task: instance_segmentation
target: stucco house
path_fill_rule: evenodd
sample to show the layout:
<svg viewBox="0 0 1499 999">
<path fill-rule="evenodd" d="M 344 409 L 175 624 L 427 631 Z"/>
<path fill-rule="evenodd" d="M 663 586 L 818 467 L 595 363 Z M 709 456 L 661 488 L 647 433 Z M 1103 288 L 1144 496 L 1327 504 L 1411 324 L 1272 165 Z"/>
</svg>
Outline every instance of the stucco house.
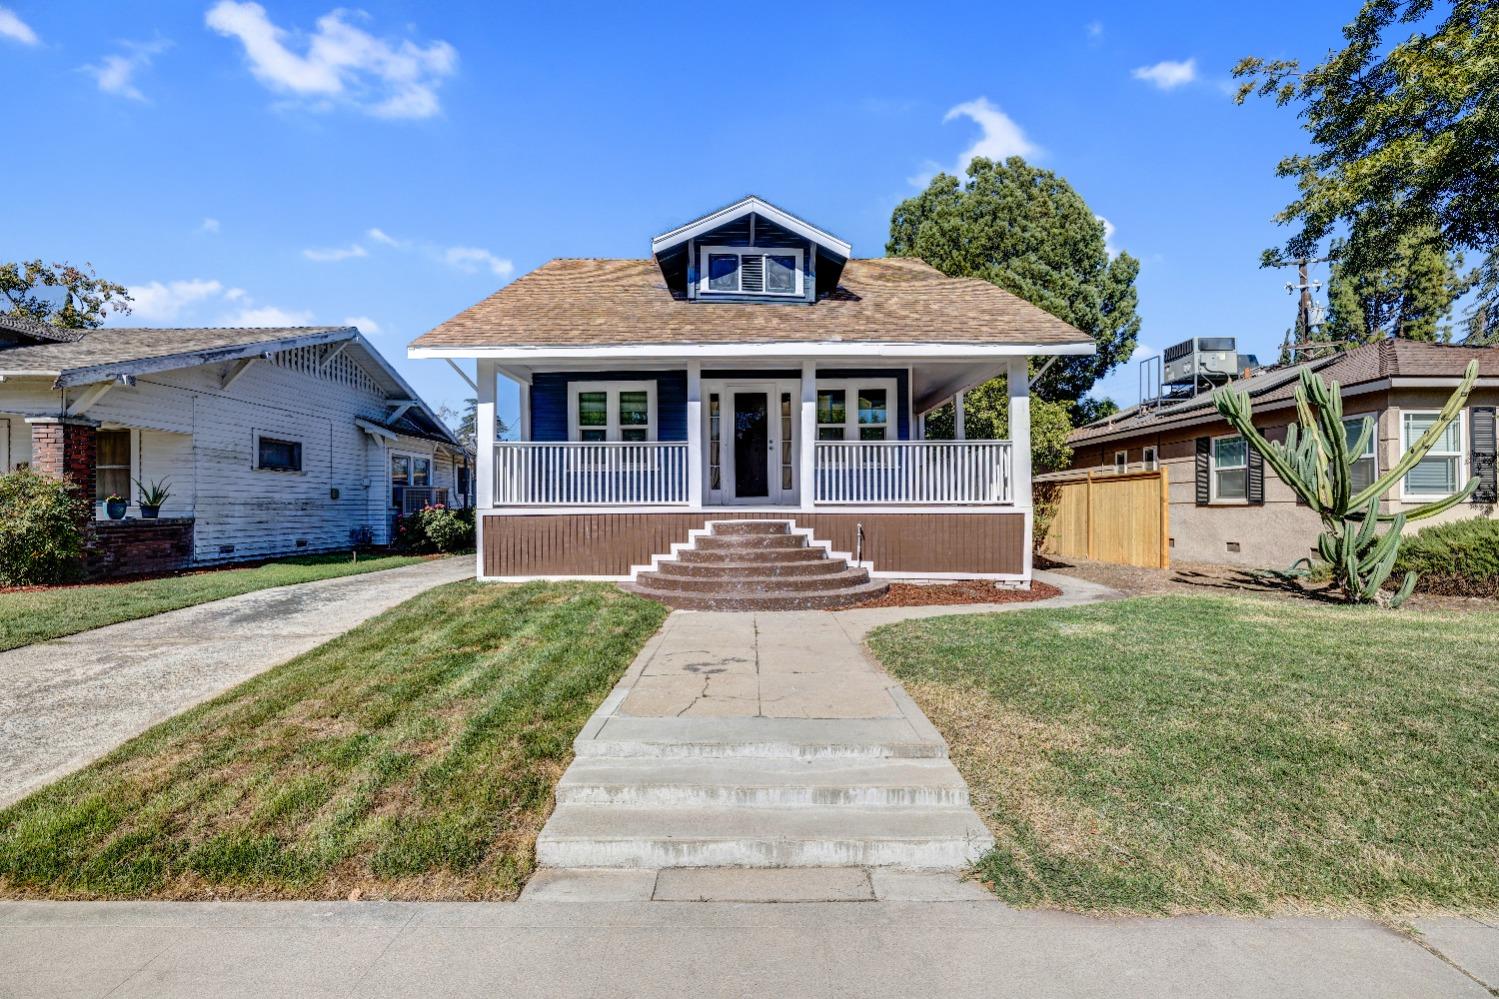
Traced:
<svg viewBox="0 0 1499 999">
<path fill-rule="evenodd" d="M 344 548 L 364 529 L 374 544 L 388 543 L 395 513 L 434 501 L 462 507 L 470 488 L 468 456 L 446 426 L 355 327 L 67 330 L 0 313 L 0 467 L 7 471 L 24 464 L 74 481 L 96 507 L 89 565 L 93 575 L 143 572 Z M 141 517 L 139 484 L 169 482 L 170 494 L 156 520 Z M 108 519 L 105 501 L 113 493 L 129 502 L 124 520 Z"/>
<path fill-rule="evenodd" d="M 493 427 L 498 377 L 516 383 L 520 398 L 519 441 L 497 441 L 481 430 L 478 457 L 479 576 L 484 579 L 579 577 L 622 580 L 679 606 L 836 606 L 884 589 L 890 577 L 979 577 L 1025 586 L 1032 576 L 1028 358 L 1093 353 L 1086 334 L 985 281 L 949 277 L 914 259 L 855 259 L 850 243 L 753 195 L 653 237 L 646 259 L 553 259 L 415 340 L 410 357 L 476 361 L 480 428 Z M 967 388 L 1007 374 L 1013 441 L 924 441 L 923 415 Z"/>
<path fill-rule="evenodd" d="M 1073 469 L 1102 475 L 1165 468 L 1169 482 L 1169 545 L 1174 560 L 1280 568 L 1309 553 L 1321 528 L 1319 519 L 1272 473 L 1266 474 L 1262 457 L 1229 428 L 1214 408 L 1213 394 L 1230 389 L 1249 393 L 1256 426 L 1271 440 L 1284 440 L 1287 427 L 1296 420 L 1294 393 L 1302 364 L 1259 369 L 1223 388 L 1191 398 L 1132 407 L 1072 432 Z M 1381 509 L 1389 513 L 1453 493 L 1475 475 L 1480 483 L 1470 501 L 1422 523 L 1496 515 L 1496 409 L 1499 405 L 1499 348 L 1436 344 L 1392 338 L 1305 363 L 1329 382 L 1339 382 L 1350 446 L 1356 445 L 1364 417 L 1374 418 L 1376 430 L 1356 468 L 1358 482 L 1366 484 L 1390 467 L 1430 426 L 1472 360 L 1479 361 L 1480 376 L 1466 407 L 1436 446 L 1389 494 Z"/>
</svg>

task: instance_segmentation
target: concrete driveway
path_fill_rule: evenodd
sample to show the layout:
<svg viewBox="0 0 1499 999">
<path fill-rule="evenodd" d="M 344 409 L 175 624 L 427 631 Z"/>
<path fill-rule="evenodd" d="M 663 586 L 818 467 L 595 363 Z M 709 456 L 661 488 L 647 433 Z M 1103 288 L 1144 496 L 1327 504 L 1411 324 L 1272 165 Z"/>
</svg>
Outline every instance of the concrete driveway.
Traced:
<svg viewBox="0 0 1499 999">
<path fill-rule="evenodd" d="M 427 589 L 473 575 L 473 559 L 462 556 L 377 572 L 262 590 L 0 653 L 0 807 L 98 758 L 149 727 L 332 638 Z"/>
</svg>

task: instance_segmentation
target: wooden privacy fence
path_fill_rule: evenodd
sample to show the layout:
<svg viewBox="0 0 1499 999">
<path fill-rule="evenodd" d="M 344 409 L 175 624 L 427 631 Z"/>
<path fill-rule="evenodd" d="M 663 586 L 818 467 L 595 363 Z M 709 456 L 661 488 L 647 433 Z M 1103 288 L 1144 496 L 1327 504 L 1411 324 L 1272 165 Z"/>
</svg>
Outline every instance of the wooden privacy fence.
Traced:
<svg viewBox="0 0 1499 999">
<path fill-rule="evenodd" d="M 1130 473 L 1089 473 L 1084 477 L 1038 477 L 1037 484 L 1044 482 L 1058 489 L 1057 507 L 1042 549 L 1044 553 L 1152 568 L 1169 567 L 1169 508 L 1167 470 Z"/>
</svg>

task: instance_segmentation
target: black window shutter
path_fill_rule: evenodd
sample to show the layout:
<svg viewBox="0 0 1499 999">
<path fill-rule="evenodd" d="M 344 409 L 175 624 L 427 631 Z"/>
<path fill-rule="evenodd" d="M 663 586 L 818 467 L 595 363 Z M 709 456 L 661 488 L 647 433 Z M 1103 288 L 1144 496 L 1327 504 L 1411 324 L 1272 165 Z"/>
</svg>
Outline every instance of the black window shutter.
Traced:
<svg viewBox="0 0 1499 999">
<path fill-rule="evenodd" d="M 1264 505 L 1264 467 L 1263 456 L 1259 450 L 1250 444 L 1248 450 L 1247 485 L 1247 500 L 1250 505 Z"/>
<path fill-rule="evenodd" d="M 1472 474 L 1480 481 L 1471 498 L 1473 503 L 1488 504 L 1499 502 L 1499 475 L 1496 471 L 1496 416 L 1496 407 L 1473 407 L 1470 411 L 1470 433 Z"/>
<path fill-rule="evenodd" d="M 1211 495 L 1210 484 L 1210 462 L 1211 440 L 1206 437 L 1200 437 L 1195 440 L 1195 501 L 1197 506 L 1205 506 L 1209 504 Z"/>
</svg>

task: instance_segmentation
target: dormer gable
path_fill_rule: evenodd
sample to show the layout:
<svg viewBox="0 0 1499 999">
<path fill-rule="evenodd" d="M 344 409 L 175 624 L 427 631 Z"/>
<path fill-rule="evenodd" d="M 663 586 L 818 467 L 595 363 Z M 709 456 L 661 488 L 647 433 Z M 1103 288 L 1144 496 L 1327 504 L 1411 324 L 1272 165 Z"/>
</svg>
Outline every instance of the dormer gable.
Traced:
<svg viewBox="0 0 1499 999">
<path fill-rule="evenodd" d="M 673 297 L 702 302 L 755 302 L 810 305 L 834 290 L 853 249 L 847 242 L 753 195 L 659 235 L 652 240 L 652 252 Z"/>
</svg>

